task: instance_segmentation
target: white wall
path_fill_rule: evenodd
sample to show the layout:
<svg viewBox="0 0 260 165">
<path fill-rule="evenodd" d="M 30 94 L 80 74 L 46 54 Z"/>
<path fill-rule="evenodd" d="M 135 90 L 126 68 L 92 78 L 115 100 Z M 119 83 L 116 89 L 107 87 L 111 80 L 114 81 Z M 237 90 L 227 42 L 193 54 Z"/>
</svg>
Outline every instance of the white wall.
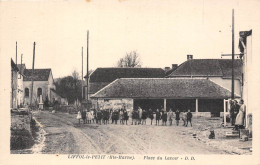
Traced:
<svg viewBox="0 0 260 165">
<path fill-rule="evenodd" d="M 20 105 L 24 103 L 24 94 L 23 81 L 23 77 L 20 73 L 18 76 L 17 89 L 18 89 L 17 92 L 17 104 Z"/>
<path fill-rule="evenodd" d="M 219 85 L 231 91 L 231 87 L 232 81 L 231 79 L 224 79 L 220 77 L 210 77 L 209 79 Z M 239 80 L 235 80 L 234 83 L 234 91 L 236 95 L 241 96 L 241 84 Z"/>
<path fill-rule="evenodd" d="M 39 98 L 37 98 L 37 92 L 38 88 L 42 88 L 42 97 L 43 101 L 43 103 L 47 96 L 50 102 L 51 97 L 50 99 L 51 90 L 49 89 L 56 89 L 52 75 L 52 73 L 51 71 L 48 80 L 49 81 L 34 81 L 33 92 L 33 98 L 32 102 L 35 103 L 36 99 L 39 103 Z M 24 102 L 25 106 L 27 103 L 29 106 L 30 102 L 31 92 L 32 84 L 31 86 L 31 81 L 23 81 L 23 90 L 25 91 L 25 88 L 29 88 L 29 97 L 25 97 L 25 93 L 24 91 L 23 97 L 24 95 Z"/>
<path fill-rule="evenodd" d="M 42 88 L 42 97 L 44 101 L 47 95 L 48 96 L 49 91 L 48 86 L 48 81 L 34 81 L 33 92 L 33 104 L 37 99 L 37 92 L 38 88 Z M 29 88 L 29 97 L 25 97 L 24 95 L 24 102 L 25 106 L 26 104 L 30 105 L 31 91 L 32 86 L 31 81 L 24 81 L 23 85 L 24 89 L 24 92 L 25 90 L 25 88 Z M 25 92 L 24 93 L 25 96 Z"/>
<path fill-rule="evenodd" d="M 111 99 L 108 101 L 103 100 L 105 99 L 99 99 L 98 102 L 98 106 L 101 108 L 113 108 L 111 109 L 123 108 L 123 106 L 125 106 L 127 110 L 132 110 L 133 108 L 133 99 Z"/>
</svg>

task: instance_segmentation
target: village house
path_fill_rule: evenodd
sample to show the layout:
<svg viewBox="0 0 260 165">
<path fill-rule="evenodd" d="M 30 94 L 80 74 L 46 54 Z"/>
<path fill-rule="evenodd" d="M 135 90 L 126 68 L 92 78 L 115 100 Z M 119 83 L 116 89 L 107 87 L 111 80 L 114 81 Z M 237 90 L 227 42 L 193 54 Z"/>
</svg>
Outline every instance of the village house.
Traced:
<svg viewBox="0 0 260 165">
<path fill-rule="evenodd" d="M 96 105 L 101 107 L 105 105 L 107 100 L 111 102 L 111 100 L 122 102 L 126 99 L 131 100 L 127 102 L 132 105 L 133 109 L 139 106 L 145 109 L 160 109 L 169 110 L 170 108 L 174 110 L 178 109 L 182 111 L 186 111 L 189 109 L 198 116 L 219 116 L 223 115 L 224 110 L 227 110 L 227 100 L 231 98 L 231 80 L 232 60 L 226 59 L 193 59 L 193 55 L 188 55 L 187 60 L 179 66 L 175 65 L 171 68 L 165 68 L 166 73 L 165 78 L 157 77 L 122 77 L 118 76 L 113 79 L 117 79 L 111 83 L 103 84 L 103 86 L 93 91 L 91 97 L 97 101 Z M 242 88 L 242 62 L 240 59 L 236 59 L 234 63 L 235 90 L 235 97 L 240 99 Z"/>
<path fill-rule="evenodd" d="M 10 106 L 12 108 L 18 108 L 18 81 L 19 73 L 19 69 L 15 63 L 14 62 L 12 58 L 11 61 L 11 91 Z"/>
<path fill-rule="evenodd" d="M 166 77 L 173 78 L 201 78 L 208 79 L 225 88 L 231 91 L 231 86 L 232 86 L 231 82 L 232 76 L 232 59 L 193 59 L 193 55 L 187 55 L 187 61 L 183 62 L 178 68 L 169 75 Z M 234 91 L 236 95 L 241 96 L 242 94 L 242 68 L 243 64 L 241 59 L 235 59 L 234 62 Z"/>
<path fill-rule="evenodd" d="M 30 105 L 30 100 L 32 96 L 32 102 L 35 106 L 36 105 L 41 102 L 40 97 L 42 97 L 42 104 L 47 98 L 50 102 L 59 101 L 57 102 L 64 104 L 62 103 L 67 104 L 66 99 L 59 95 L 55 90 L 56 89 L 51 69 L 34 69 L 33 78 L 33 94 L 31 97 L 32 83 L 32 69 L 26 69 L 25 68 L 24 73 L 25 76 L 23 80 L 24 92 L 24 104 L 26 105 Z"/>
<path fill-rule="evenodd" d="M 89 88 L 88 95 L 90 99 L 93 94 L 94 94 L 114 81 L 119 78 L 161 78 L 165 77 L 165 72 L 163 69 L 159 68 L 97 68 L 95 71 L 90 74 L 89 79 Z M 95 108 L 97 107 L 97 103 L 95 99 L 91 99 L 93 107 Z M 128 100 L 123 100 L 124 102 L 128 102 Z M 85 98 L 87 93 L 85 90 Z M 87 76 L 83 77 L 86 78 L 86 77 Z"/>
</svg>

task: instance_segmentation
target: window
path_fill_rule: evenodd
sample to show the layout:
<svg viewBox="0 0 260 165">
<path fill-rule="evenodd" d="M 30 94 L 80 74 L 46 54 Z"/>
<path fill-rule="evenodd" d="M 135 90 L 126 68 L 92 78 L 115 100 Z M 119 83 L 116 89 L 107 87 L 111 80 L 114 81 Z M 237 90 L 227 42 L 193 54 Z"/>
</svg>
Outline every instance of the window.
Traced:
<svg viewBox="0 0 260 165">
<path fill-rule="evenodd" d="M 29 97 L 29 88 L 25 88 L 25 97 Z"/>
<path fill-rule="evenodd" d="M 37 93 L 38 98 L 41 94 L 42 96 L 42 88 L 38 88 Z"/>
</svg>

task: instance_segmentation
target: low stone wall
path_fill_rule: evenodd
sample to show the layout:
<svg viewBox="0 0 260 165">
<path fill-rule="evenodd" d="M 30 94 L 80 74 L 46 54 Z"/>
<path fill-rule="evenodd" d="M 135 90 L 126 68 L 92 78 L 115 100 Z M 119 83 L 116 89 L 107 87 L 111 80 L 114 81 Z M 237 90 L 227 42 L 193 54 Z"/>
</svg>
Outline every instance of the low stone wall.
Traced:
<svg viewBox="0 0 260 165">
<path fill-rule="evenodd" d="M 77 113 L 77 110 L 75 106 L 73 105 L 60 105 L 58 109 L 57 110 L 61 112 L 72 113 Z"/>
<path fill-rule="evenodd" d="M 193 116 L 196 117 L 205 117 L 210 118 L 211 116 L 211 112 L 192 112 Z"/>
</svg>

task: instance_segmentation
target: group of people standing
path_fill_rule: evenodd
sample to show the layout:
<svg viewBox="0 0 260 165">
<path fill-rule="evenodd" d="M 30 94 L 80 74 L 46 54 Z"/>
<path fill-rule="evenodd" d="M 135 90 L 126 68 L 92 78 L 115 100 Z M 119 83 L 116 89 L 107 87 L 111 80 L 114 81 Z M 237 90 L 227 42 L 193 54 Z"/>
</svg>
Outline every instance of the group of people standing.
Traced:
<svg viewBox="0 0 260 165">
<path fill-rule="evenodd" d="M 133 110 L 132 115 L 132 125 L 135 124 L 146 124 L 146 119 L 150 117 L 151 123 L 149 124 L 153 125 L 153 121 L 155 118 L 156 122 L 155 124 L 158 125 L 156 126 L 160 125 L 160 120 L 162 120 L 162 125 L 166 127 L 167 123 L 168 120 L 170 127 L 173 123 L 174 118 L 176 120 L 176 124 L 178 127 L 179 123 L 179 121 L 182 117 L 183 122 L 184 122 L 183 126 L 187 126 L 188 122 L 189 121 L 192 127 L 191 118 L 192 120 L 192 114 L 189 109 L 187 114 L 184 110 L 180 118 L 181 112 L 177 109 L 174 113 L 171 108 L 168 112 L 163 109 L 162 110 L 156 109 L 156 111 L 154 111 L 150 108 L 148 111 L 144 110 L 143 111 L 140 107 L 136 110 Z"/>
<path fill-rule="evenodd" d="M 179 124 L 179 120 L 182 119 L 183 121 L 183 126 L 187 126 L 189 122 L 192 127 L 192 121 L 191 123 L 192 115 L 192 114 L 189 109 L 188 112 L 183 111 L 183 113 L 182 113 L 177 109 L 174 113 L 171 108 L 168 112 L 163 109 L 159 110 L 160 109 L 152 110 L 151 108 L 148 110 L 144 110 L 140 107 L 137 108 L 139 109 L 134 109 L 132 112 L 128 111 L 124 108 L 116 110 L 109 109 L 101 110 L 97 110 L 93 109 L 89 111 L 87 111 L 83 110 L 78 112 L 77 118 L 79 121 L 83 120 L 83 123 L 89 124 L 93 123 L 102 124 L 109 124 L 110 119 L 112 121 L 111 124 L 117 124 L 119 119 L 121 125 L 122 124 L 126 124 L 127 126 L 129 118 L 132 118 L 131 125 L 146 125 L 146 122 L 147 118 L 150 118 L 151 122 L 150 124 L 153 125 L 153 121 L 155 118 L 156 122 L 157 127 L 160 123 L 160 120 L 162 120 L 162 125 L 166 127 L 168 121 L 170 126 L 173 125 L 173 120 L 175 119 L 177 127 Z"/>
<path fill-rule="evenodd" d="M 234 130 L 243 129 L 245 124 L 244 123 L 246 110 L 246 106 L 244 104 L 244 100 L 243 102 L 242 98 L 238 104 L 237 100 L 230 100 L 230 122 L 232 126 L 236 126 L 234 128 Z"/>
<path fill-rule="evenodd" d="M 121 125 L 122 124 L 126 124 L 127 126 L 127 122 L 129 118 L 128 112 L 124 109 L 114 110 L 105 109 L 107 110 L 97 110 L 93 109 L 85 111 L 87 110 L 78 111 L 77 117 L 76 117 L 78 120 L 80 125 L 81 120 L 83 120 L 83 124 L 89 124 L 97 122 L 95 123 L 99 124 L 109 124 L 109 121 L 112 120 L 112 123 L 110 124 L 117 124 L 119 119 Z"/>
</svg>

